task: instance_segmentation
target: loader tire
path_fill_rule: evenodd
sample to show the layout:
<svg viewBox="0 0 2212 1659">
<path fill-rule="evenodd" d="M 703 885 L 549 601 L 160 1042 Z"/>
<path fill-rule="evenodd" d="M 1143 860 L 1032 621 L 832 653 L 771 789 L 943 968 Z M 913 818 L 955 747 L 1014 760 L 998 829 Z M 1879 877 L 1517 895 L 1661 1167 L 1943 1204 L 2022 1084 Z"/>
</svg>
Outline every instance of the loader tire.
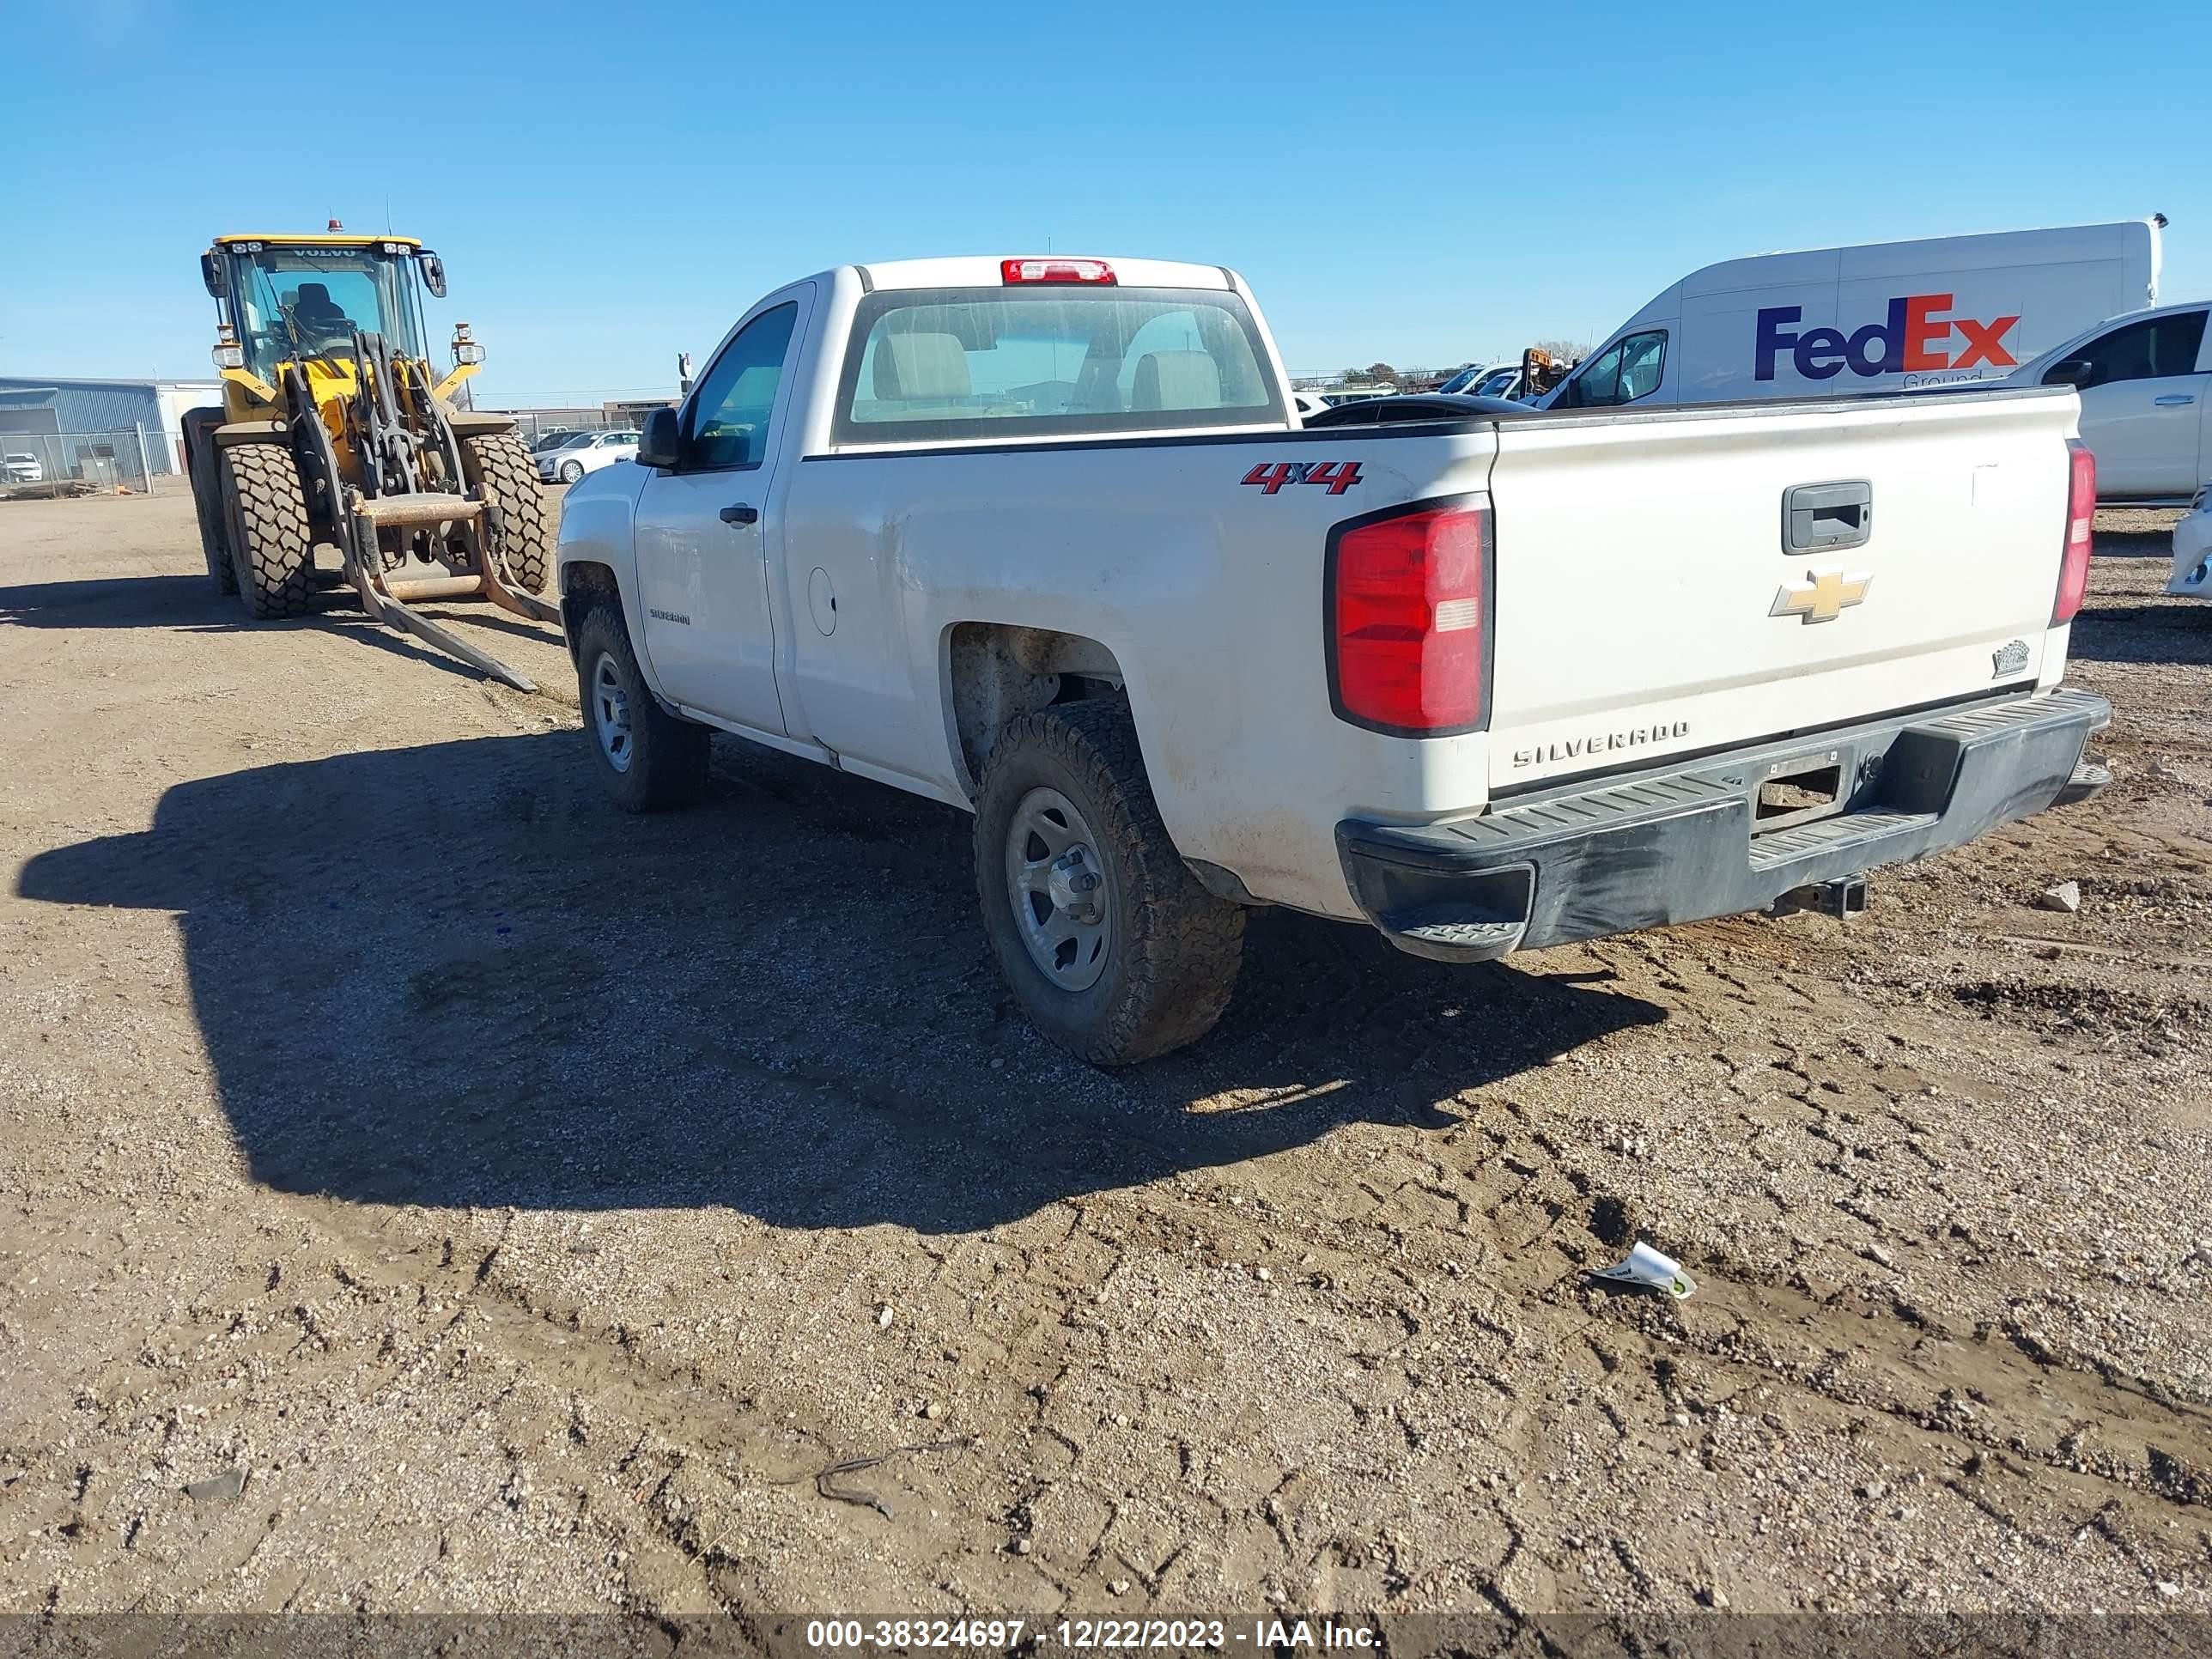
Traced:
<svg viewBox="0 0 2212 1659">
<path fill-rule="evenodd" d="M 542 594 L 552 570 L 557 521 L 547 507 L 533 463 L 520 439 L 511 432 L 470 436 L 462 441 L 463 461 L 467 481 L 481 489 L 487 501 L 497 510 L 501 526 L 496 550 L 514 582 L 532 595 Z"/>
<path fill-rule="evenodd" d="M 574 635 L 584 737 L 600 779 L 613 803 L 628 812 L 647 812 L 693 804 L 705 794 L 708 782 L 711 734 L 707 728 L 667 712 L 654 696 L 640 670 L 618 604 L 605 599 L 585 610 Z"/>
<path fill-rule="evenodd" d="M 252 443 L 232 446 L 219 451 L 224 526 L 238 586 L 250 616 L 257 619 L 276 619 L 307 615 L 313 591 L 313 536 L 295 458 L 281 444 Z"/>
<path fill-rule="evenodd" d="M 211 429 L 222 422 L 223 411 L 220 407 L 204 407 L 186 411 L 181 419 L 187 480 L 193 495 L 203 551 L 208 572 L 218 595 L 229 596 L 238 593 L 237 574 L 223 532 L 223 513 Z"/>
<path fill-rule="evenodd" d="M 1123 704 L 1101 698 L 1055 706 L 1014 720 L 999 735 L 983 769 L 974 830 L 976 880 L 986 933 L 1004 976 L 1040 1033 L 1093 1066 L 1121 1066 L 1149 1059 L 1194 1042 L 1212 1029 L 1229 1005 L 1241 967 L 1245 910 L 1206 891 L 1179 854 L 1162 821 L 1145 772 L 1135 730 Z M 1073 908 L 1063 910 L 1056 887 L 1061 878 L 1083 886 Z M 1051 891 L 1027 883 L 1048 865 L 1057 879 Z"/>
</svg>

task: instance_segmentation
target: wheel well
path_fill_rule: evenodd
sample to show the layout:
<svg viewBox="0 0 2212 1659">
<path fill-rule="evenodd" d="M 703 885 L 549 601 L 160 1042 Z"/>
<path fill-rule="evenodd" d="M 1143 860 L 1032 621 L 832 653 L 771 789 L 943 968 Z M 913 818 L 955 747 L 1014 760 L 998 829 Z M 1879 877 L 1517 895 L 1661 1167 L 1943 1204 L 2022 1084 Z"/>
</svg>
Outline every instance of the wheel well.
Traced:
<svg viewBox="0 0 2212 1659">
<path fill-rule="evenodd" d="M 1014 719 L 1054 704 L 1123 693 L 1122 671 L 1110 649 L 1099 641 L 1079 635 L 1009 624 L 963 622 L 950 629 L 948 649 L 950 704 L 961 756 L 971 781 L 981 777 L 982 765 L 1001 731 Z"/>
<path fill-rule="evenodd" d="M 619 589 L 612 568 L 602 563 L 579 561 L 561 566 L 561 609 L 564 632 L 573 659 L 577 629 L 584 611 L 603 596 L 619 609 Z"/>
</svg>

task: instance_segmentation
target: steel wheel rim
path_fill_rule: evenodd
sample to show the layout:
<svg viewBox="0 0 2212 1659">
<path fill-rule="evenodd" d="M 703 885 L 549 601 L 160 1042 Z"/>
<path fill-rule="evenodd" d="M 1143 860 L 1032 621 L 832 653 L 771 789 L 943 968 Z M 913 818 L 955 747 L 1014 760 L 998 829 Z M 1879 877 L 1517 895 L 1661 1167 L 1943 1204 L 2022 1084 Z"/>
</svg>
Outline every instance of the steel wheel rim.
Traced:
<svg viewBox="0 0 2212 1659">
<path fill-rule="evenodd" d="M 634 735 L 629 697 L 611 653 L 602 652 L 595 661 L 592 679 L 591 713 L 603 755 L 616 772 L 627 774 L 634 757 Z"/>
<path fill-rule="evenodd" d="M 1004 866 L 1011 910 L 1031 961 L 1049 982 L 1064 992 L 1079 993 L 1092 987 L 1104 973 L 1114 944 L 1111 875 L 1086 821 L 1071 800 L 1058 790 L 1040 787 L 1026 793 L 1012 815 L 1005 839 Z"/>
</svg>

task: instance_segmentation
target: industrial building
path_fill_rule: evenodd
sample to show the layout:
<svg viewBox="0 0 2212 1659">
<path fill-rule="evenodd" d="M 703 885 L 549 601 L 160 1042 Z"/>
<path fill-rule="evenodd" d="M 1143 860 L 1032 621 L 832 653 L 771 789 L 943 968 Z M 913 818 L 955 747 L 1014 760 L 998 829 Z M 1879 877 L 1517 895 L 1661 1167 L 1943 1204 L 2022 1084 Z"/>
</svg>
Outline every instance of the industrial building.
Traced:
<svg viewBox="0 0 2212 1659">
<path fill-rule="evenodd" d="M 88 467 L 137 477 L 143 470 L 156 476 L 182 472 L 179 417 L 188 409 L 222 402 L 222 386 L 216 380 L 126 380 L 0 375 L 0 449 L 37 456 L 46 477 L 86 477 Z M 143 433 L 144 461 L 138 457 L 139 434 Z"/>
</svg>

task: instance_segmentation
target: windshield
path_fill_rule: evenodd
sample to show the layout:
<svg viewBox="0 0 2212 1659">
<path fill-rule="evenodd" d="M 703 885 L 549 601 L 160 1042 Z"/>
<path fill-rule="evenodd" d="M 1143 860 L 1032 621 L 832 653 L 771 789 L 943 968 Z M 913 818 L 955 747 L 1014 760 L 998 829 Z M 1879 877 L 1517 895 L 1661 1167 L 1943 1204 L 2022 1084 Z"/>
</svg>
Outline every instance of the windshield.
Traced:
<svg viewBox="0 0 2212 1659">
<path fill-rule="evenodd" d="M 277 362 L 330 355 L 351 356 L 353 331 L 381 334 L 393 355 L 422 359 L 425 353 L 411 266 L 404 256 L 389 256 L 374 248 L 264 244 L 259 252 L 229 249 L 236 326 L 251 368 L 265 380 L 272 377 Z"/>
</svg>

